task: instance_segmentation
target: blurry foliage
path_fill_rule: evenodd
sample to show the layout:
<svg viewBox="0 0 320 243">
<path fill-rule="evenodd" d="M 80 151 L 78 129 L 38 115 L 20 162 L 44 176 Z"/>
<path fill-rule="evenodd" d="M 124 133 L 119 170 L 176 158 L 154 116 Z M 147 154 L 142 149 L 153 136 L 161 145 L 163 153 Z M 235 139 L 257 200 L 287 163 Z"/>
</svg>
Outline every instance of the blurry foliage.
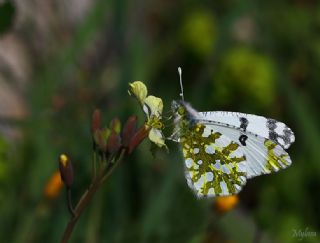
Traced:
<svg viewBox="0 0 320 243">
<path fill-rule="evenodd" d="M 215 18 L 211 12 L 203 10 L 196 11 L 192 11 L 186 15 L 186 19 L 182 26 L 181 31 L 181 41 L 183 44 L 185 49 L 188 50 L 197 57 L 201 59 L 211 56 L 215 46 L 217 32 L 216 27 L 217 29 Z"/>
<path fill-rule="evenodd" d="M 8 158 L 8 152 L 9 146 L 8 144 L 3 137 L 0 137 L 0 185 L 6 181 L 8 174 L 9 163 Z M 2 197 L 2 193 L 0 188 L 0 203 L 1 205 Z"/>
<path fill-rule="evenodd" d="M 315 231 L 318 237 L 303 238 L 303 242 L 318 242 L 320 233 L 320 179 L 319 149 L 320 145 L 319 111 L 320 69 L 320 4 L 314 0 L 271 1 L 175 1 L 131 2 L 126 0 L 56 1 L 54 5 L 41 4 L 40 0 L 30 1 L 0 2 L 0 73 L 16 92 L 25 99 L 28 115 L 23 121 L 1 119 L 1 130 L 14 126 L 21 134 L 22 140 L 0 139 L 0 242 L 58 242 L 69 218 L 63 190 L 55 199 L 46 197 L 43 191 L 58 167 L 57 155 L 66 152 L 72 157 L 75 174 L 73 197 L 77 200 L 90 181 L 91 169 L 90 116 L 96 106 L 103 111 L 102 121 L 107 121 L 116 115 L 122 121 L 131 114 L 136 114 L 141 122 L 145 116 L 127 94 L 128 83 L 137 80 L 145 81 L 152 93 L 162 98 L 164 103 L 164 116 L 168 115 L 171 100 L 179 98 L 178 66 L 182 66 L 185 97 L 198 110 L 231 110 L 258 114 L 275 118 L 288 124 L 296 134 L 296 143 L 288 150 L 294 165 L 282 172 L 249 180 L 240 195 L 237 207 L 222 215 L 217 213 L 214 199 L 197 200 L 186 184 L 182 157 L 177 144 L 167 143 L 171 154 L 159 151 L 152 157 L 148 143 L 143 143 L 118 169 L 94 199 L 75 229 L 71 242 L 248 242 L 260 237 L 262 242 L 298 242 L 292 235 L 292 229 Z M 16 56 L 13 48 L 4 48 L 2 40 L 14 36 L 29 51 L 28 62 L 32 67 L 31 76 L 26 76 L 18 61 L 3 61 L 3 56 Z M 17 69 L 20 76 L 28 77 L 25 91 L 14 86 Z M 15 28 L 11 28 L 14 19 L 18 19 Z"/>
<path fill-rule="evenodd" d="M 237 103 L 239 107 L 251 106 L 256 109 L 269 107 L 273 104 L 276 95 L 275 80 L 275 71 L 271 60 L 267 57 L 261 54 L 259 54 L 247 48 L 239 47 L 228 51 L 223 55 L 225 55 L 221 61 L 221 67 L 219 67 L 218 71 L 213 74 L 214 83 L 213 92 L 213 96 L 215 103 L 226 104 L 232 104 Z"/>
<path fill-rule="evenodd" d="M 10 1 L 0 2 L 0 35 L 9 30 L 10 28 L 13 24 L 15 13 L 15 9 L 14 4 Z"/>
</svg>

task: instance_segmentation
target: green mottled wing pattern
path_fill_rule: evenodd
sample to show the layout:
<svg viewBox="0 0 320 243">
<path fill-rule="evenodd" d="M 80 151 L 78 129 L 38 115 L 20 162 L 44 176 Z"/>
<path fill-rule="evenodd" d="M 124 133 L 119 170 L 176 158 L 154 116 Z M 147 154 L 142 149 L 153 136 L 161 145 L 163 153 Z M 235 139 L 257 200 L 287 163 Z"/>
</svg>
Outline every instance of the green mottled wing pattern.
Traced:
<svg viewBox="0 0 320 243">
<path fill-rule="evenodd" d="M 186 177 L 188 184 L 198 197 L 204 197 L 223 196 L 238 193 L 246 182 L 246 171 L 245 166 L 246 158 L 239 144 L 231 140 L 221 133 L 213 129 L 213 126 L 206 126 L 203 124 L 199 123 L 192 126 L 180 134 L 180 141 L 182 146 L 183 154 L 185 159 Z"/>
<path fill-rule="evenodd" d="M 203 121 L 201 122 L 204 126 L 213 127 L 218 132 L 224 135 L 233 141 L 237 141 L 240 145 L 242 150 L 246 157 L 246 166 L 247 178 L 250 178 L 264 174 L 268 174 L 279 171 L 281 169 L 283 169 L 291 165 L 291 160 L 289 155 L 282 146 L 267 138 L 262 137 L 248 132 L 245 133 L 239 129 L 232 128 L 220 125 L 214 125 L 211 123 L 204 123 Z M 245 143 L 241 144 L 239 139 L 244 133 L 246 138 Z"/>
<path fill-rule="evenodd" d="M 281 146 L 270 140 L 266 139 L 265 138 L 264 145 L 267 151 L 266 161 L 265 168 L 266 168 L 268 172 L 276 172 L 280 169 L 286 168 L 287 167 L 291 164 L 291 160 L 288 154 Z"/>
</svg>

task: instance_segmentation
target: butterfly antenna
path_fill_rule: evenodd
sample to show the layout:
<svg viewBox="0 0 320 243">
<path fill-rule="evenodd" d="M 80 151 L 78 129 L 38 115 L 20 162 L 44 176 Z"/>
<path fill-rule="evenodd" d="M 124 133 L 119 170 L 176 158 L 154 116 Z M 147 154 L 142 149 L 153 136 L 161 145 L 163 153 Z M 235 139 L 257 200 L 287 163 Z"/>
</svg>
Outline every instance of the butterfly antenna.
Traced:
<svg viewBox="0 0 320 243">
<path fill-rule="evenodd" d="M 180 95 L 183 101 L 184 101 L 183 87 L 182 80 L 182 71 L 181 67 L 178 67 L 178 70 L 180 81 L 181 92 Z"/>
</svg>

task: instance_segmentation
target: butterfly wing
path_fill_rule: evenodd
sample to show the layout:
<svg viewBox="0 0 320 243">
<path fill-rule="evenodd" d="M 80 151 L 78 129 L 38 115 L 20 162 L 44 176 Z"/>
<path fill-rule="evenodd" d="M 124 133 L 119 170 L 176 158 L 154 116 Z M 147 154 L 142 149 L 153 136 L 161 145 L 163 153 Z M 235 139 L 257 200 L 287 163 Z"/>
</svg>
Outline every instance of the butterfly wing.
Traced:
<svg viewBox="0 0 320 243">
<path fill-rule="evenodd" d="M 229 138 L 216 130 L 215 131 L 215 126 L 207 126 L 201 123 L 198 123 L 189 128 L 187 132 L 180 137 L 180 142 L 182 146 L 183 153 L 185 160 L 185 174 L 189 187 L 195 192 L 198 197 L 204 197 L 223 196 L 238 193 L 246 183 L 246 158 L 239 144 L 230 140 Z"/>
<path fill-rule="evenodd" d="M 288 154 L 284 149 L 285 147 L 289 147 L 294 140 L 294 135 L 290 128 L 289 128 L 283 123 L 272 120 L 275 126 L 271 127 L 267 125 L 271 119 L 258 116 L 232 112 L 210 112 L 210 116 L 203 116 L 208 113 L 199 113 L 203 117 L 198 120 L 208 126 L 212 126 L 219 132 L 223 134 L 233 141 L 237 141 L 240 145 L 246 157 L 246 164 L 247 178 L 258 176 L 262 174 L 268 174 L 272 172 L 276 172 L 289 166 L 292 162 Z M 270 136 L 268 135 L 273 132 L 277 132 L 277 136 Z M 245 124 L 243 118 L 248 119 Z M 275 129 L 280 126 L 282 129 Z M 214 114 L 218 115 L 215 118 Z M 287 137 L 284 140 L 283 137 Z"/>
<path fill-rule="evenodd" d="M 215 112 L 198 112 L 199 117 L 200 121 L 201 119 L 215 123 L 215 124 L 233 128 L 240 129 L 245 132 L 251 133 L 260 137 L 268 139 L 272 141 L 277 144 L 281 145 L 284 149 L 288 149 L 295 140 L 294 134 L 288 126 L 283 123 L 276 120 L 255 115 L 236 112 L 231 112 L 217 111 Z"/>
</svg>

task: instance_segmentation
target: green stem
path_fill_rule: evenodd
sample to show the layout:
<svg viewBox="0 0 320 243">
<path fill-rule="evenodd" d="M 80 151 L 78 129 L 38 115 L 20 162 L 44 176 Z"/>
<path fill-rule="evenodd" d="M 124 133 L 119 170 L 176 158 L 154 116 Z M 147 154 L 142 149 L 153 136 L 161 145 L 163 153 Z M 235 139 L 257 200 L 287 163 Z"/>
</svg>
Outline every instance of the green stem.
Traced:
<svg viewBox="0 0 320 243">
<path fill-rule="evenodd" d="M 115 163 L 110 167 L 109 168 L 109 169 L 103 177 L 102 176 L 101 183 L 102 183 L 111 175 L 114 170 L 118 165 L 122 159 L 125 154 L 125 150 L 123 148 L 123 151 L 122 149 L 119 157 Z"/>
<path fill-rule="evenodd" d="M 98 176 L 91 184 L 87 190 L 84 193 L 80 199 L 76 207 L 73 212 L 73 215 L 68 223 L 61 240 L 61 243 L 67 243 L 69 240 L 76 224 L 81 215 L 87 206 L 94 196 L 96 192 L 104 182 L 112 174 L 114 170 L 120 163 L 125 153 L 125 150 L 122 150 L 119 157 L 112 166 L 107 169 L 107 171 L 105 167 L 102 167 Z M 72 203 L 71 206 L 72 208 Z"/>
<path fill-rule="evenodd" d="M 63 236 L 61 240 L 61 243 L 66 243 L 68 242 L 70 238 L 74 228 L 78 220 L 86 207 L 93 197 L 95 193 L 98 189 L 100 185 L 95 180 L 95 183 L 91 184 L 89 188 L 87 190 L 83 195 L 79 201 L 74 211 L 74 216 L 72 216 L 64 232 Z"/>
</svg>

